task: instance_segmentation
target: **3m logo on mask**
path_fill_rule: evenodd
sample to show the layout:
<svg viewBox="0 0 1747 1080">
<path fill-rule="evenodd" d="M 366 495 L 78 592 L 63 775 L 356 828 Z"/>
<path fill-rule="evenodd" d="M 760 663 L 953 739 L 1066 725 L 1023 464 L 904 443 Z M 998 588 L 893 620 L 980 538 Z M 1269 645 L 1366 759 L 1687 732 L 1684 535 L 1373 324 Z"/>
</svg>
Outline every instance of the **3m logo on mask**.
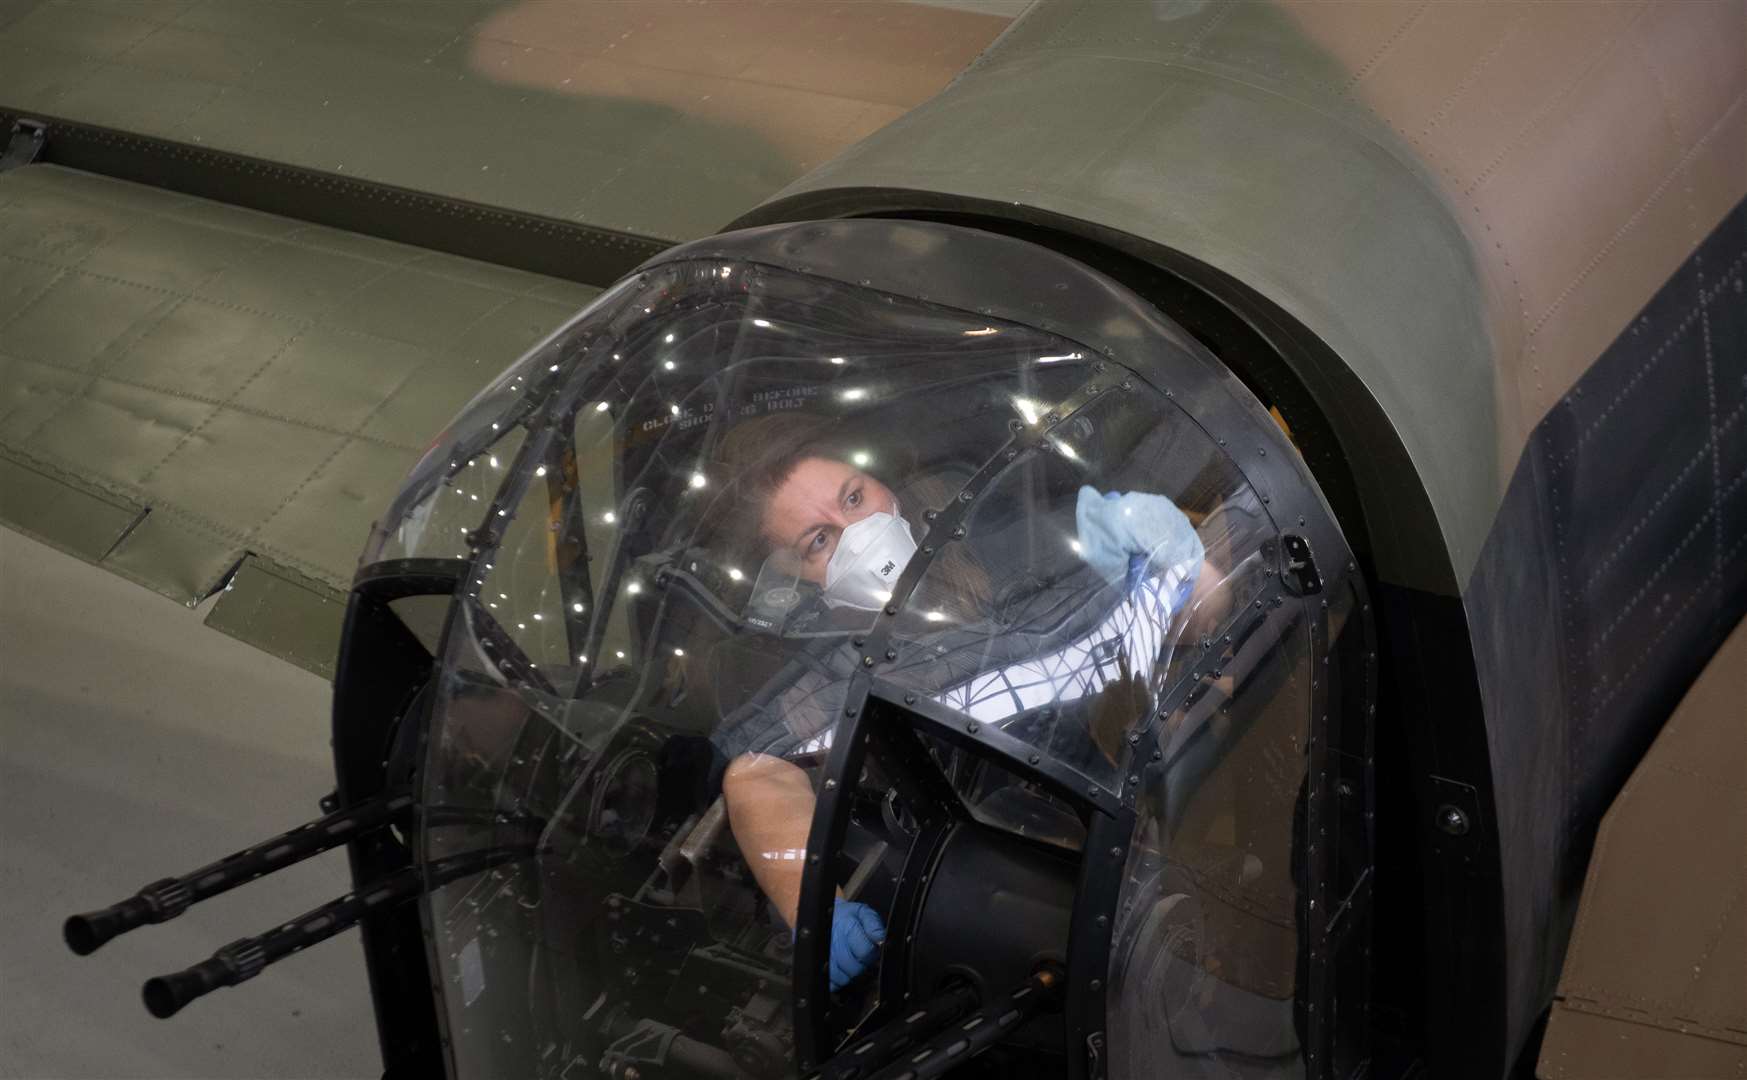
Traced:
<svg viewBox="0 0 1747 1080">
<path fill-rule="evenodd" d="M 874 611 L 891 598 L 892 581 L 915 553 L 916 547 L 908 522 L 896 515 L 884 512 L 873 512 L 845 528 L 826 566 L 824 600 L 830 606 L 851 606 Z"/>
</svg>

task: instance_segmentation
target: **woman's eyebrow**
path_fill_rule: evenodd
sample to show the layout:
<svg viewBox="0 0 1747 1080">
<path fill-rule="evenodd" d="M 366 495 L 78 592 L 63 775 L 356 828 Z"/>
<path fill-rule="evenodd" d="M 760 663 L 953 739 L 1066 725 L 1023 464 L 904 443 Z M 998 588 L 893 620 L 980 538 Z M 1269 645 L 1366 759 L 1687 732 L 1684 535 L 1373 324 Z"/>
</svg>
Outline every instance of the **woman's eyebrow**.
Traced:
<svg viewBox="0 0 1747 1080">
<path fill-rule="evenodd" d="M 837 502 L 840 506 L 845 500 L 852 486 L 863 478 L 863 474 L 858 471 L 850 474 L 842 483 L 837 494 Z M 828 522 L 817 522 L 806 526 L 797 534 L 793 543 L 795 547 L 800 548 L 810 533 L 827 526 Z"/>
</svg>

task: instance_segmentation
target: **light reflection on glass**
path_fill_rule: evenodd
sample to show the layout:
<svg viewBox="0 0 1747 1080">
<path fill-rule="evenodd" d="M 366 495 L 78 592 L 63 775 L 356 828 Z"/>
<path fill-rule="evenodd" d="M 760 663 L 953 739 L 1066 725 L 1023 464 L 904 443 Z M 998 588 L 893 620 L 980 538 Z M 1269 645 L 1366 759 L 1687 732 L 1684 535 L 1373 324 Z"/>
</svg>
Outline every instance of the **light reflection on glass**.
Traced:
<svg viewBox="0 0 1747 1080">
<path fill-rule="evenodd" d="M 768 320 L 762 319 L 754 319 L 753 323 L 756 327 L 763 328 L 770 328 L 772 324 Z"/>
<path fill-rule="evenodd" d="M 969 330 L 962 332 L 966 336 L 987 336 L 1000 333 L 997 328 L 989 327 L 982 327 L 984 328 L 973 330 Z"/>
<path fill-rule="evenodd" d="M 1040 363 L 1049 363 L 1061 361 L 1074 360 L 1082 359 L 1082 354 L 1076 352 L 1066 354 L 1041 356 L 1036 359 Z"/>
<path fill-rule="evenodd" d="M 842 399 L 850 401 L 860 400 L 866 397 L 867 390 L 861 388 L 855 388 L 845 391 L 842 395 Z"/>
<path fill-rule="evenodd" d="M 1022 397 L 1014 397 L 1013 403 L 1018 412 L 1023 416 L 1027 424 L 1035 424 L 1040 414 L 1038 404 Z"/>
<path fill-rule="evenodd" d="M 727 572 L 731 580 L 738 582 L 744 579 L 744 573 L 737 568 L 730 567 Z"/>
<path fill-rule="evenodd" d="M 841 356 L 837 356 L 829 358 L 829 362 L 834 365 L 842 365 L 846 363 L 846 358 Z"/>
<path fill-rule="evenodd" d="M 608 401 L 602 401 L 596 404 L 596 411 L 603 412 L 607 411 L 610 407 Z"/>
</svg>

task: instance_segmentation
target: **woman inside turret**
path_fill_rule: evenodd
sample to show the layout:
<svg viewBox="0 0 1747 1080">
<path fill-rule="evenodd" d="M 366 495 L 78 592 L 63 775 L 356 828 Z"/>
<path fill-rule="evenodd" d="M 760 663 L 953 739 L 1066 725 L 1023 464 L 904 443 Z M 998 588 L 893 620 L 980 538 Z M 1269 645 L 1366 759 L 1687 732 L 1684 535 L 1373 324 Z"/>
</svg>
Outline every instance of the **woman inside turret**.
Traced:
<svg viewBox="0 0 1747 1080">
<path fill-rule="evenodd" d="M 1040 558 L 1036 546 L 991 534 L 940 546 L 915 592 L 907 596 L 899 632 L 924 645 L 917 660 L 898 659 L 900 677 L 974 720 L 999 726 L 1090 775 L 1113 765 L 1124 730 L 1143 719 L 1150 706 L 1148 682 L 1220 576 L 1204 563 L 1205 550 L 1192 522 L 1170 499 L 1158 494 L 1101 492 L 1084 485 L 1054 519 L 1022 522 L 1026 536 L 1051 528 L 1073 539 Z M 819 590 L 827 622 L 864 623 L 886 604 L 927 529 L 927 510 L 945 504 L 957 491 L 950 481 L 924 473 L 891 485 L 874 475 L 836 427 L 788 414 L 746 422 L 729 435 L 719 456 L 737 485 L 732 545 L 737 558 L 765 568 L 761 577 L 804 582 Z M 714 739 L 725 765 L 721 783 L 734 836 L 760 887 L 792 928 L 795 924 L 815 799 L 814 781 L 798 762 L 828 749 L 858 650 L 840 649 L 848 664 L 820 664 L 756 706 L 729 717 Z M 866 904 L 839 896 L 832 929 L 830 973 L 833 991 L 845 987 L 872 964 L 885 931 L 879 914 Z M 1077 627 L 1066 637 L 1041 630 L 1065 624 Z"/>
</svg>

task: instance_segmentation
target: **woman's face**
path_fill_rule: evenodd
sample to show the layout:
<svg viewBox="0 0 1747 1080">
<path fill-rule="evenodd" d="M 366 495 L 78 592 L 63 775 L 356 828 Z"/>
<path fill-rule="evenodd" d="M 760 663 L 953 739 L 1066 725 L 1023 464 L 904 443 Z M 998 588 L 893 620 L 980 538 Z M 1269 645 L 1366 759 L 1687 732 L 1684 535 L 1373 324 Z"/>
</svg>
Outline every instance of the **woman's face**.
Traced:
<svg viewBox="0 0 1747 1080">
<path fill-rule="evenodd" d="M 766 507 L 761 524 L 764 535 L 777 553 L 787 553 L 795 559 L 795 572 L 802 578 L 824 585 L 825 570 L 843 529 L 875 512 L 897 514 L 897 502 L 887 487 L 850 464 L 823 458 L 804 458 L 773 494 Z"/>
</svg>

